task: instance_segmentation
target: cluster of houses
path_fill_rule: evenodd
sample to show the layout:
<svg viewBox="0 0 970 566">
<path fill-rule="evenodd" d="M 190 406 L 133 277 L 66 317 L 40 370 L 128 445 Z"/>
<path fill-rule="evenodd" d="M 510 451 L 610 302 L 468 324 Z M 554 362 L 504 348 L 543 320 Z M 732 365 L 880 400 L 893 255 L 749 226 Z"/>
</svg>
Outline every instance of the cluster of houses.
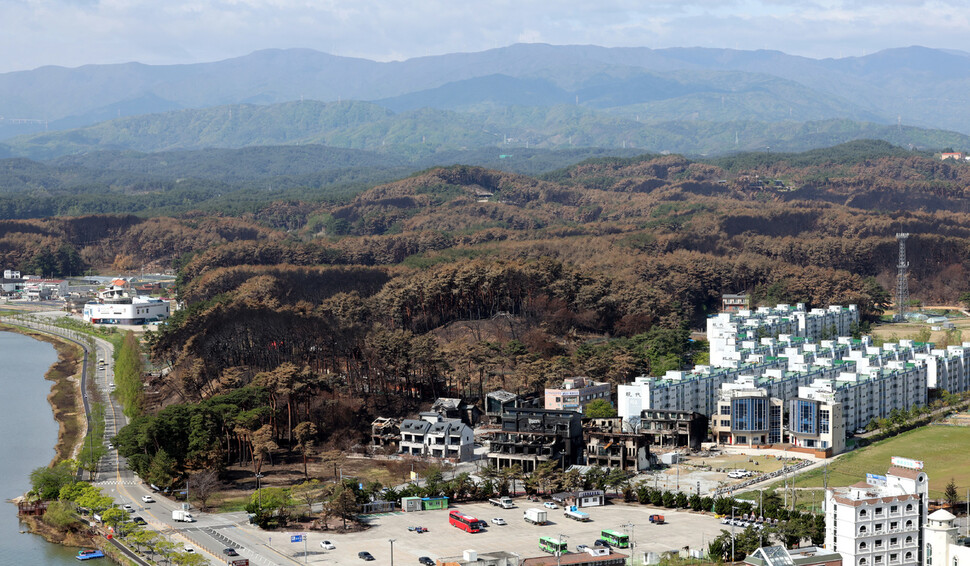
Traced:
<svg viewBox="0 0 970 566">
<path fill-rule="evenodd" d="M 141 325 L 163 321 L 171 316 L 175 303 L 170 300 L 152 296 L 163 293 L 175 280 L 170 278 L 137 280 L 133 278 L 87 277 L 70 281 L 63 279 L 48 279 L 11 270 L 4 270 L 0 283 L 0 297 L 12 300 L 39 301 L 62 301 L 66 311 L 79 315 L 87 322 L 94 324 L 110 324 Z"/>
<path fill-rule="evenodd" d="M 877 419 L 889 418 L 893 411 L 926 405 L 934 389 L 957 393 L 970 390 L 970 342 L 941 348 L 907 339 L 875 346 L 869 337 L 851 338 L 850 333 L 860 319 L 856 306 L 815 309 L 785 304 L 753 310 L 740 308 L 709 317 L 710 364 L 687 371 L 671 371 L 660 377 L 641 376 L 617 388 L 615 399 L 610 384 L 575 376 L 531 399 L 500 390 L 485 395 L 483 415 L 476 405 L 457 399 L 439 399 L 430 411 L 406 420 L 379 418 L 372 425 L 372 445 L 400 453 L 461 461 L 473 459 L 476 439 L 488 447 L 483 457 L 497 469 L 517 465 L 527 472 L 551 460 L 564 469 L 571 465 L 597 465 L 637 472 L 666 461 L 667 454 L 701 449 L 702 442 L 749 447 L 785 445 L 826 457 L 844 451 L 847 437 Z M 618 416 L 610 418 L 583 418 L 584 407 L 595 400 L 606 400 L 616 407 Z M 742 299 L 731 296 L 732 306 Z"/>
</svg>

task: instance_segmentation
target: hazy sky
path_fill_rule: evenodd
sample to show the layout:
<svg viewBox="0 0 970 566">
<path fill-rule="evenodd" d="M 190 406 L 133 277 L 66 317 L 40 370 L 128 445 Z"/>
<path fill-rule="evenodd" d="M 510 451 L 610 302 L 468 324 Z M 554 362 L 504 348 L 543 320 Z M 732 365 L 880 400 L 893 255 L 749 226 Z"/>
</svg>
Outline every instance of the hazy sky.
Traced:
<svg viewBox="0 0 970 566">
<path fill-rule="evenodd" d="M 84 64 L 136 61 L 154 64 L 190 63 L 225 59 L 265 48 L 305 47 L 332 53 L 384 61 L 460 51 L 478 51 L 519 42 L 655 47 L 690 46 L 772 49 L 813 57 L 857 56 L 891 47 L 915 45 L 970 51 L 970 3 L 966 0 L 943 1 L 899 0 L 485 0 L 71 0 L 0 0 L 0 72 L 37 68 L 44 65 L 80 66 Z"/>
</svg>

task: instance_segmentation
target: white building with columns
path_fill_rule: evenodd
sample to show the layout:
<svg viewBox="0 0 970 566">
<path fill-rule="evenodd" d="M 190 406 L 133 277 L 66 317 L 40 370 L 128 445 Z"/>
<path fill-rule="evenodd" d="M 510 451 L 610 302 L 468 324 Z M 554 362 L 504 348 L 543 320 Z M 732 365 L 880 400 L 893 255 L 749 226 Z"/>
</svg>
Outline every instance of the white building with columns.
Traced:
<svg viewBox="0 0 970 566">
<path fill-rule="evenodd" d="M 827 489 L 825 495 L 825 548 L 843 555 L 843 564 L 849 566 L 916 566 L 929 563 L 923 561 L 923 525 L 928 518 L 929 486 L 928 477 L 922 470 L 922 462 L 894 457 L 891 466 L 885 475 L 867 474 L 866 480 L 846 488 Z"/>
</svg>

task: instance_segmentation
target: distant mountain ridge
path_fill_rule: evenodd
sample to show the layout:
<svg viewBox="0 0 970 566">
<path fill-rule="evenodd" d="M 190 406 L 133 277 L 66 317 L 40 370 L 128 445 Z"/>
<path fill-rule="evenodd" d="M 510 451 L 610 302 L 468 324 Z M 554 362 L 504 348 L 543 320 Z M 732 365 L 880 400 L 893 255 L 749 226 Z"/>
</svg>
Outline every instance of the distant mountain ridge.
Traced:
<svg viewBox="0 0 970 566">
<path fill-rule="evenodd" d="M 332 55 L 307 49 L 270 49 L 222 61 L 201 64 L 157 66 L 139 64 L 89 65 L 72 69 L 56 67 L 0 74 L 0 139 L 88 126 L 107 120 L 178 110 L 194 110 L 235 105 L 271 105 L 297 101 L 370 101 L 396 115 L 430 108 L 429 118 L 442 118 L 441 111 L 460 112 L 445 119 L 472 124 L 480 115 L 500 109 L 534 108 L 533 114 L 557 114 L 548 109 L 567 106 L 597 111 L 647 125 L 681 121 L 766 123 L 847 120 L 872 124 L 905 125 L 970 133 L 970 54 L 922 47 L 890 49 L 862 57 L 817 60 L 773 51 L 747 51 L 707 48 L 609 48 L 585 45 L 518 44 L 480 52 L 447 54 L 386 63 Z M 245 143 L 289 143 L 307 133 L 298 127 L 284 136 L 278 132 L 261 132 Z M 216 147 L 238 147 L 239 143 L 199 133 Z M 607 127 L 601 137 L 614 139 L 614 148 L 625 142 Z M 710 151 L 701 144 L 694 144 L 693 151 Z M 0 148 L 0 155 L 21 154 Z M 161 149 L 178 149 L 186 146 L 165 146 Z"/>
</svg>

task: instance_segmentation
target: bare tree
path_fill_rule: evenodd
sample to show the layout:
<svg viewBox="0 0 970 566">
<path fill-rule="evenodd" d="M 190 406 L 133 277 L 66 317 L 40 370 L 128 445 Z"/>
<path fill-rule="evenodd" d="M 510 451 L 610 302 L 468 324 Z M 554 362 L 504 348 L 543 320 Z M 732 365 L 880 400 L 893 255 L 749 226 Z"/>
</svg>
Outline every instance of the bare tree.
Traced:
<svg viewBox="0 0 970 566">
<path fill-rule="evenodd" d="M 189 477 L 187 485 L 189 491 L 189 495 L 193 496 L 199 503 L 200 508 L 205 512 L 208 508 L 208 502 L 213 495 L 217 492 L 221 485 L 218 472 L 215 468 L 208 468 L 192 474 Z"/>
</svg>

